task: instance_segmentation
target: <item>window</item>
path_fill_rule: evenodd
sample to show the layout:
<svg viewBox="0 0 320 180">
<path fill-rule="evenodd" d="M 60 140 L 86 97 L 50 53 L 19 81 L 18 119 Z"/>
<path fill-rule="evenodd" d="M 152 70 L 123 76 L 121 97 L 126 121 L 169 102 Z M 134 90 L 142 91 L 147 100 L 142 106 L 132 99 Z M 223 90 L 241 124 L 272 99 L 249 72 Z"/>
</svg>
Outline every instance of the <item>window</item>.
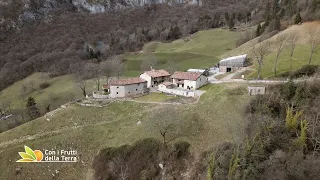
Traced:
<svg viewBox="0 0 320 180">
<path fill-rule="evenodd" d="M 128 92 L 129 94 L 131 93 L 129 92 Z"/>
<path fill-rule="evenodd" d="M 118 92 L 115 93 L 118 94 Z"/>
<path fill-rule="evenodd" d="M 119 88 L 118 86 L 117 88 Z"/>
<path fill-rule="evenodd" d="M 138 91 L 138 89 L 135 90 Z"/>
</svg>

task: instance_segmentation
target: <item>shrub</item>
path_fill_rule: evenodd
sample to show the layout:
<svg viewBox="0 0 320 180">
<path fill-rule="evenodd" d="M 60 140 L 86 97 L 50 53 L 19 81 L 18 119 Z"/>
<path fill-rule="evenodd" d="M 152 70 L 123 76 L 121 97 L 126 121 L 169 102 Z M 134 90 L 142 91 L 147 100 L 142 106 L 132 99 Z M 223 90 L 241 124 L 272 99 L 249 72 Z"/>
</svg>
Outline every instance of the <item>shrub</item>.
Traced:
<svg viewBox="0 0 320 180">
<path fill-rule="evenodd" d="M 189 150 L 190 144 L 187 142 L 178 142 L 174 144 L 176 151 L 176 158 L 180 159 L 179 158 L 187 156 L 189 154 Z"/>
<path fill-rule="evenodd" d="M 281 74 L 280 77 L 298 78 L 305 76 L 308 76 L 309 77 L 313 75 L 318 71 L 319 67 L 319 65 L 306 65 L 304 66 L 303 66 L 299 69 L 296 70 L 292 72 L 288 72 L 290 71 Z"/>
<path fill-rule="evenodd" d="M 179 142 L 174 144 L 174 146 L 170 146 L 163 150 L 163 145 L 160 141 L 153 139 L 147 138 L 149 139 L 143 139 L 138 141 L 132 145 L 125 145 L 117 148 L 113 147 L 109 147 L 100 151 L 95 157 L 92 165 L 95 171 L 95 179 L 120 179 L 124 175 L 130 179 L 142 179 L 140 180 L 149 179 L 159 179 L 159 175 L 160 169 L 159 164 L 162 163 L 166 169 L 167 174 L 177 177 L 181 176 L 180 172 L 188 168 L 185 166 L 187 159 L 182 157 L 189 157 L 189 150 L 190 144 L 186 142 Z"/>
<path fill-rule="evenodd" d="M 45 89 L 49 87 L 51 85 L 47 82 L 43 82 L 45 83 L 41 83 L 39 86 L 39 89 Z"/>
<path fill-rule="evenodd" d="M 315 74 L 317 72 L 319 65 L 306 65 L 302 67 L 294 72 L 292 76 L 295 78 L 301 77 L 304 76 L 311 76 Z"/>
</svg>

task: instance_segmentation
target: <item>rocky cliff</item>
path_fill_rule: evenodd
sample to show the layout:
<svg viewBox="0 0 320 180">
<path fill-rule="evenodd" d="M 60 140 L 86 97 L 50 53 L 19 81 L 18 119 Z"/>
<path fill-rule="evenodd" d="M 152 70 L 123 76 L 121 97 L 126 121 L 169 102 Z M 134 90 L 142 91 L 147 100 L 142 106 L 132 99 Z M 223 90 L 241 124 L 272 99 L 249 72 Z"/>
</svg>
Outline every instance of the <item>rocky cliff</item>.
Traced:
<svg viewBox="0 0 320 180">
<path fill-rule="evenodd" d="M 18 29 L 25 22 L 32 21 L 36 19 L 43 19 L 47 22 L 51 20 L 50 12 L 61 10 L 76 11 L 80 12 L 99 13 L 112 10 L 118 10 L 130 7 L 138 7 L 150 4 L 158 4 L 165 3 L 171 5 L 177 4 L 192 5 L 202 5 L 201 0 L 0 0 L 0 32 L 9 31 Z"/>
</svg>

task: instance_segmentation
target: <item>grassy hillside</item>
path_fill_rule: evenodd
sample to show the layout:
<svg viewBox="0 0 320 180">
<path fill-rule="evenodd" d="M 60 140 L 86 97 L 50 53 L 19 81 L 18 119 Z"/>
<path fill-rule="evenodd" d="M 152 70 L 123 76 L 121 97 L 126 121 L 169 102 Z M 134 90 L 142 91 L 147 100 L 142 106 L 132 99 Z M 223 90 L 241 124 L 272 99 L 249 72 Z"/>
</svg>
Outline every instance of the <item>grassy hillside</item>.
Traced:
<svg viewBox="0 0 320 180">
<path fill-rule="evenodd" d="M 235 42 L 239 36 L 239 32 L 233 32 L 228 30 L 222 29 L 212 29 L 214 30 L 201 31 L 194 34 L 186 38 L 177 40 L 170 43 L 153 42 L 146 44 L 141 52 L 137 53 L 129 53 L 124 56 L 127 61 L 127 68 L 128 70 L 127 75 L 135 75 L 139 74 L 140 70 L 140 64 L 145 60 L 153 56 L 157 59 L 159 68 L 164 68 L 168 66 L 168 60 L 172 60 L 179 70 L 186 70 L 190 68 L 202 68 L 211 67 L 216 64 L 220 60 L 219 56 L 235 48 Z"/>
<path fill-rule="evenodd" d="M 1 163 L 0 167 L 2 170 L 0 174 L 4 179 L 23 179 L 31 177 L 34 179 L 44 179 L 51 178 L 53 174 L 61 179 L 85 179 L 91 176 L 91 162 L 95 154 L 102 148 L 112 146 L 119 146 L 125 144 L 131 144 L 136 141 L 143 138 L 150 137 L 161 138 L 158 132 L 148 130 L 148 126 L 153 123 L 152 119 L 148 119 L 150 113 L 164 106 L 174 108 L 181 112 L 183 116 L 190 117 L 195 113 L 199 115 L 199 118 L 205 125 L 204 129 L 191 138 L 181 138 L 192 144 L 192 148 L 194 153 L 203 151 L 226 141 L 237 141 L 243 138 L 242 134 L 244 125 L 243 109 L 248 100 L 248 96 L 243 85 L 233 85 L 210 85 L 206 86 L 207 93 L 202 96 L 198 104 L 191 105 L 174 105 L 144 104 L 132 102 L 114 102 L 103 108 L 88 107 L 84 107 L 73 104 L 64 109 L 58 111 L 47 121 L 42 117 L 13 129 L 0 134 L 0 160 L 6 163 Z M 68 149 L 72 148 L 77 150 L 81 161 L 77 163 L 21 163 L 19 164 L 14 162 L 19 158 L 18 152 L 23 151 L 24 144 L 34 149 Z M 21 172 L 16 175 L 16 168 L 22 168 Z M 140 125 L 137 124 L 138 120 L 142 122 Z M 192 120 L 188 118 L 184 121 Z M 54 172 L 59 171 L 58 175 Z"/>
<path fill-rule="evenodd" d="M 168 60 L 172 60 L 177 70 L 186 70 L 189 68 L 205 68 L 215 65 L 219 60 L 218 56 L 228 51 L 233 48 L 236 40 L 239 33 L 221 29 L 213 29 L 215 30 L 202 31 L 194 34 L 186 38 L 188 41 L 182 39 L 174 41 L 170 43 L 164 43 L 154 42 L 146 44 L 141 54 L 131 53 L 124 55 L 126 60 L 126 69 L 123 76 L 138 76 L 141 72 L 141 68 L 140 66 L 143 61 L 150 58 L 150 54 L 154 55 L 158 61 L 157 68 L 167 68 L 173 64 L 168 64 Z M 25 108 L 26 101 L 29 96 L 34 97 L 41 112 L 45 112 L 46 107 L 50 104 L 50 108 L 54 109 L 65 103 L 82 97 L 81 90 L 73 80 L 71 76 L 62 76 L 53 78 L 49 78 L 47 74 L 43 73 L 36 73 L 24 79 L 15 83 L 9 87 L 0 92 L 0 97 L 1 101 L 0 106 L 6 107 L 10 107 L 11 110 L 18 110 L 20 115 Z M 94 84 L 90 81 L 88 81 L 87 93 L 91 93 L 94 88 Z M 6 123 L 0 122 L 0 129 L 7 129 L 8 124 Z M 44 83 L 48 83 L 49 87 L 43 89 L 38 86 Z M 25 86 L 25 90 L 23 90 L 23 86 Z"/>
<path fill-rule="evenodd" d="M 54 108 L 60 106 L 60 105 L 78 98 L 80 98 L 83 96 L 80 89 L 74 81 L 72 77 L 68 75 L 51 78 L 49 78 L 48 74 L 44 73 L 35 73 L 22 80 L 15 83 L 9 87 L 0 92 L 0 96 L 1 102 L 8 102 L 13 110 L 17 109 L 21 109 L 25 108 L 26 101 L 29 96 L 34 97 L 39 107 L 43 107 L 51 103 L 51 107 Z M 88 89 L 90 93 L 94 88 L 94 84 L 88 80 Z M 43 89 L 38 86 L 43 83 L 48 83 L 49 87 Z M 26 86 L 26 93 L 24 93 L 22 86 Z"/>
<path fill-rule="evenodd" d="M 320 22 L 308 22 L 301 25 L 294 25 L 267 40 L 271 43 L 270 49 L 271 53 L 267 56 L 264 62 L 264 66 L 262 68 L 261 74 L 263 78 L 270 78 L 274 76 L 273 68 L 274 66 L 274 62 L 276 55 L 276 48 L 275 46 L 277 37 L 280 35 L 291 36 L 289 35 L 293 33 L 298 35 L 299 39 L 297 43 L 297 46 L 294 53 L 293 60 L 293 70 L 297 69 L 304 65 L 308 64 L 309 57 L 310 53 L 310 49 L 309 40 L 310 38 L 308 34 L 311 28 L 320 28 Z M 259 41 L 258 42 L 259 37 L 254 39 L 227 53 L 222 56 L 225 57 L 247 53 L 251 59 L 253 55 L 250 49 L 251 49 L 253 44 L 258 45 Z M 278 74 L 285 72 L 290 70 L 290 47 L 285 47 L 283 51 L 280 56 L 278 66 Z M 312 64 L 320 64 L 320 53 L 315 53 L 313 57 Z M 255 71 L 248 77 L 254 78 L 258 75 Z M 254 62 L 254 68 L 256 68 L 256 62 Z M 320 47 L 317 48 L 320 49 Z"/>
</svg>

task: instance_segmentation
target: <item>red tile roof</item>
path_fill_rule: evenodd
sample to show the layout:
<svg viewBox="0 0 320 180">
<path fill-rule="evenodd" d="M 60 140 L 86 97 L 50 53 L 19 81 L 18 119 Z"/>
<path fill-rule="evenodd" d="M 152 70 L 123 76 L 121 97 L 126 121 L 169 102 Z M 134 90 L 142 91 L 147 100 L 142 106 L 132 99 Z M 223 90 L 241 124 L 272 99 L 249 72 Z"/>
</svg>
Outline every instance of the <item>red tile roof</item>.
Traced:
<svg viewBox="0 0 320 180">
<path fill-rule="evenodd" d="M 174 79 L 189 80 L 196 81 L 202 74 L 203 73 L 187 72 L 176 72 L 170 77 Z"/>
<path fill-rule="evenodd" d="M 157 70 L 145 71 L 144 73 L 150 76 L 155 78 L 156 77 L 170 76 L 170 73 L 165 70 L 161 69 L 162 70 Z"/>
<path fill-rule="evenodd" d="M 128 78 L 124 79 L 112 80 L 109 81 L 109 85 L 117 85 L 121 86 L 122 85 L 126 85 L 135 84 L 147 82 L 143 79 L 138 77 L 133 77 L 135 78 Z"/>
<path fill-rule="evenodd" d="M 109 85 L 108 84 L 104 84 L 106 85 L 103 85 L 104 90 L 105 89 L 109 89 Z"/>
</svg>

